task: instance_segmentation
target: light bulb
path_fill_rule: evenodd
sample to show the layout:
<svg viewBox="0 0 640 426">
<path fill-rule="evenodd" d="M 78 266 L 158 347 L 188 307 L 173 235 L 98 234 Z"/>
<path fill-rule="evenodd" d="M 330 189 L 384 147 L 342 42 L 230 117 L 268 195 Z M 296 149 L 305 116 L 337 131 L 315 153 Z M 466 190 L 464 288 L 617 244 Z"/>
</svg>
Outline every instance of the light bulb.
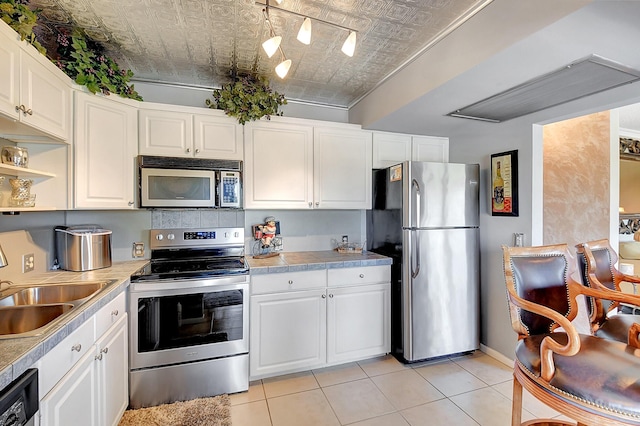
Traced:
<svg viewBox="0 0 640 426">
<path fill-rule="evenodd" d="M 289 58 L 280 63 L 275 69 L 276 73 L 279 77 L 283 79 L 287 74 L 291 66 L 292 62 Z"/>
<path fill-rule="evenodd" d="M 308 17 L 304 19 L 303 24 L 302 24 L 298 33 L 297 38 L 300 42 L 304 44 L 309 45 L 311 40 L 311 21 Z"/>
<path fill-rule="evenodd" d="M 265 41 L 262 45 L 263 48 L 269 58 L 273 56 L 278 49 L 279 46 L 281 42 L 282 38 L 281 36 L 274 36 Z"/>
<path fill-rule="evenodd" d="M 341 50 L 346 55 L 350 57 L 352 57 L 354 54 L 356 43 L 356 33 L 355 31 L 351 31 L 348 37 L 344 43 Z"/>
</svg>

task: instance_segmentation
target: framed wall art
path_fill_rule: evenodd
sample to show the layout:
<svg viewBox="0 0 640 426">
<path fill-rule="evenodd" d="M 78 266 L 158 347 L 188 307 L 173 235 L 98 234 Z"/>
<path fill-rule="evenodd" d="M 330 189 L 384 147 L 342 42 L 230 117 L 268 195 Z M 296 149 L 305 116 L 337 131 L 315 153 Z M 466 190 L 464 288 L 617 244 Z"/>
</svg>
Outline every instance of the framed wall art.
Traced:
<svg viewBox="0 0 640 426">
<path fill-rule="evenodd" d="M 491 210 L 492 216 L 518 216 L 518 168 L 517 155 L 518 151 L 514 150 L 491 155 Z"/>
</svg>

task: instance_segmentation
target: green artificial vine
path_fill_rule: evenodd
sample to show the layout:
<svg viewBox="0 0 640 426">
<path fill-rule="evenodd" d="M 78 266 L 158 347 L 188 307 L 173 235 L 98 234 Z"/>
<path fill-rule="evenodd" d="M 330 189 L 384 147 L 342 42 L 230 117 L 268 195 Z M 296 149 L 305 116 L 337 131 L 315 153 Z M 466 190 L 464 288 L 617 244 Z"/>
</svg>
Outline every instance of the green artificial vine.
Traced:
<svg viewBox="0 0 640 426">
<path fill-rule="evenodd" d="M 76 29 L 70 37 L 59 33 L 57 40 L 59 59 L 55 61 L 57 65 L 61 69 L 78 84 L 86 86 L 92 93 L 102 92 L 104 94 L 114 93 L 126 98 L 142 100 L 140 96 L 129 82 L 134 73 L 130 70 L 121 70 L 114 60 L 102 53 L 102 48 L 87 38 L 82 31 Z"/>
<path fill-rule="evenodd" d="M 0 0 L 0 18 L 19 34 L 22 40 L 26 40 L 36 48 L 41 54 L 46 55 L 46 50 L 36 39 L 33 29 L 37 24 L 38 10 L 33 11 L 27 7 L 27 0 Z"/>
<path fill-rule="evenodd" d="M 258 120 L 264 116 L 269 120 L 271 115 L 281 116 L 283 112 L 279 112 L 279 107 L 288 103 L 284 95 L 274 91 L 269 86 L 268 79 L 249 75 L 237 78 L 234 82 L 224 85 L 219 89 L 213 89 L 213 100 L 207 99 L 206 104 L 209 108 L 224 110 L 227 115 L 236 117 L 239 123 L 244 125 L 248 121 Z"/>
</svg>

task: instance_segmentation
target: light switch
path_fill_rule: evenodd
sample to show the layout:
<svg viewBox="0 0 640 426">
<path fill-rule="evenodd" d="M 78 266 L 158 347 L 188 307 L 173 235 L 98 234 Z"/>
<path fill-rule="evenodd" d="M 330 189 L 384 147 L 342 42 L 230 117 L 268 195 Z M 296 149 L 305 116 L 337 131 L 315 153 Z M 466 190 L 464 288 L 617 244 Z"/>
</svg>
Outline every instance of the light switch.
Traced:
<svg viewBox="0 0 640 426">
<path fill-rule="evenodd" d="M 523 247 L 525 243 L 525 234 L 523 233 L 514 233 L 514 246 L 517 247 Z"/>
</svg>

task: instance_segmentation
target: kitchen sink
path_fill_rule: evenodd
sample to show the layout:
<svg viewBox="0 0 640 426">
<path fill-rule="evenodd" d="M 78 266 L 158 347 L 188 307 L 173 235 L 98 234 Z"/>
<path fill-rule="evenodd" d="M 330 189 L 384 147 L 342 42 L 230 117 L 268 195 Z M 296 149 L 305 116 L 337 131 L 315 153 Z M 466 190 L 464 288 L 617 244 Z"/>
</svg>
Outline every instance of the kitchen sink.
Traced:
<svg viewBox="0 0 640 426">
<path fill-rule="evenodd" d="M 41 305 L 19 306 L 6 307 L 0 308 L 0 335 L 8 337 L 17 337 L 17 335 L 39 335 L 42 331 L 40 329 L 49 324 L 66 313 L 70 312 L 74 308 L 74 304 L 54 304 L 52 305 Z"/>
<path fill-rule="evenodd" d="M 16 286 L 8 292 L 6 296 L 0 298 L 0 307 L 9 306 L 50 304 L 82 301 L 94 295 L 110 282 L 100 281 L 102 282 L 77 283 L 63 283 L 47 285 L 41 285 L 21 288 Z M 11 294 L 11 290 L 16 291 Z"/>
<path fill-rule="evenodd" d="M 38 336 L 55 325 L 76 308 L 89 300 L 103 289 L 114 282 L 113 280 L 103 280 L 101 281 L 65 282 L 27 286 L 14 286 L 0 293 L 0 339 L 9 338 Z"/>
</svg>

